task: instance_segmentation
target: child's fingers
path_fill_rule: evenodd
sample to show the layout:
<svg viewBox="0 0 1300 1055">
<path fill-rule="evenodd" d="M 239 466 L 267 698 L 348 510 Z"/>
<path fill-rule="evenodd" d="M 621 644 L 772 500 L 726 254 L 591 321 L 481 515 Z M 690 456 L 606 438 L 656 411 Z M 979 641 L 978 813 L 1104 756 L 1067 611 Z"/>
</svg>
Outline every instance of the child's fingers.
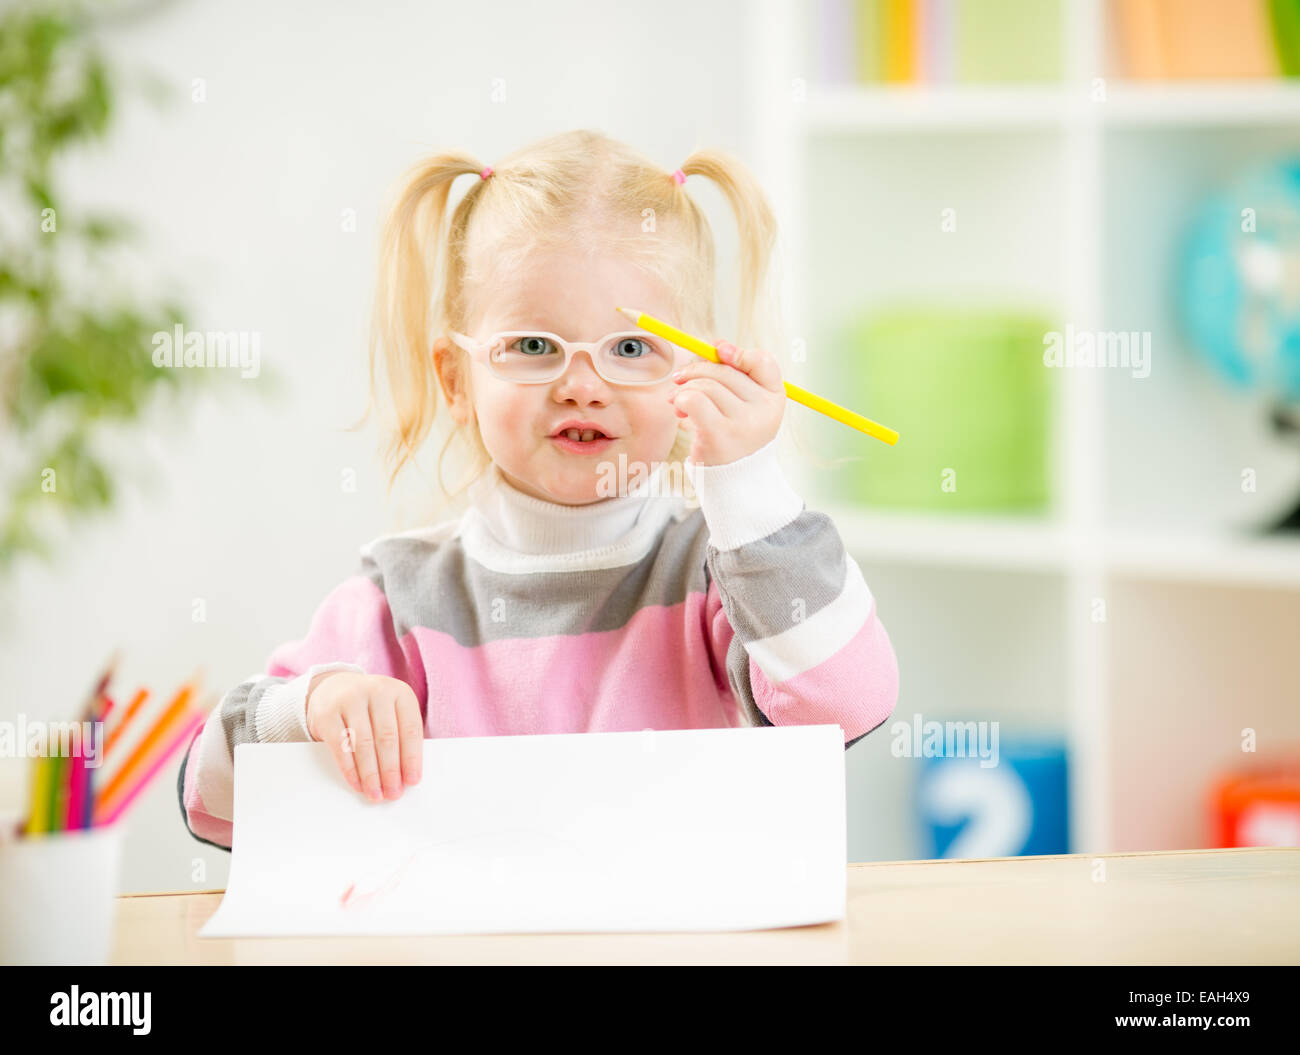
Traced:
<svg viewBox="0 0 1300 1055">
<path fill-rule="evenodd" d="M 697 358 L 695 362 L 686 365 L 673 374 L 672 378 L 679 387 L 698 377 L 706 377 L 714 379 L 723 385 L 740 400 L 753 401 L 764 394 L 764 389 L 757 381 L 747 374 L 732 367 L 726 363 L 717 364 Z"/>
<path fill-rule="evenodd" d="M 352 739 L 353 755 L 359 780 L 363 790 L 373 801 L 382 798 L 377 760 L 375 752 L 374 735 L 370 718 L 368 700 L 364 695 L 346 703 L 342 713 Z"/>
<path fill-rule="evenodd" d="M 680 406 L 682 394 L 694 391 L 705 394 L 725 417 L 735 417 L 742 416 L 744 412 L 744 400 L 729 387 L 717 378 L 711 377 L 693 377 L 679 385 L 673 402 L 675 406 Z"/>
<path fill-rule="evenodd" d="M 354 789 L 360 790 L 360 783 L 355 766 L 350 736 L 341 716 L 338 712 L 322 714 L 319 720 L 322 740 L 327 743 L 340 771 Z"/>
<path fill-rule="evenodd" d="M 688 414 L 697 432 L 702 427 L 706 429 L 718 429 L 725 424 L 724 416 L 709 394 L 699 389 L 687 389 L 678 393 L 674 402 L 679 412 Z"/>
<path fill-rule="evenodd" d="M 717 344 L 718 354 L 723 363 L 731 366 L 749 377 L 762 387 L 770 391 L 784 393 L 784 388 L 780 365 L 771 353 L 761 349 L 740 349 L 724 341 Z"/>
<path fill-rule="evenodd" d="M 407 785 L 417 784 L 421 778 L 422 770 L 424 732 L 423 721 L 416 696 L 408 685 L 405 692 L 400 692 L 397 701 L 397 718 L 399 729 L 401 748 L 401 764 L 403 779 Z"/>
<path fill-rule="evenodd" d="M 400 739 L 396 713 L 396 693 L 385 691 L 377 697 L 372 696 L 369 707 L 375 742 L 375 751 L 384 798 L 399 798 L 403 787 L 401 768 Z"/>
</svg>

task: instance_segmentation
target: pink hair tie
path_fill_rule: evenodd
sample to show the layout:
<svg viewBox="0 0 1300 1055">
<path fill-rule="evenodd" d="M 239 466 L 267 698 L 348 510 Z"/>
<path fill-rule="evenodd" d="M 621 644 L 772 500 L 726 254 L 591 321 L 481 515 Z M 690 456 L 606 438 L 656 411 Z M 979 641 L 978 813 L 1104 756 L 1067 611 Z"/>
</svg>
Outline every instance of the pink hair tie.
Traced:
<svg viewBox="0 0 1300 1055">
<path fill-rule="evenodd" d="M 679 185 L 684 184 L 686 176 L 680 168 L 673 172 L 672 177 Z"/>
<path fill-rule="evenodd" d="M 483 170 L 480 174 L 481 179 L 485 180 L 491 176 L 493 169 L 489 166 Z"/>
</svg>

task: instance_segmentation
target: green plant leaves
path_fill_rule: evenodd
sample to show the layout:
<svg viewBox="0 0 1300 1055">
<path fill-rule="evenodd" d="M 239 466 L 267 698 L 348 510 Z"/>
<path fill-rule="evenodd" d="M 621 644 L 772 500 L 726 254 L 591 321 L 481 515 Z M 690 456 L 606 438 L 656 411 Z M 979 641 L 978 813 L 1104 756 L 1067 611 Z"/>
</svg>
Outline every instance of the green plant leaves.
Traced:
<svg viewBox="0 0 1300 1055">
<path fill-rule="evenodd" d="M 152 362 L 153 334 L 171 329 L 185 314 L 181 306 L 137 303 L 126 297 L 86 304 L 73 297 L 62 270 L 73 257 L 81 260 L 79 276 L 101 291 L 115 288 L 108 250 L 136 234 L 128 217 L 64 209 L 55 174 L 58 159 L 73 146 L 105 136 L 115 111 L 114 73 L 95 49 L 88 10 L 62 6 L 45 9 L 28 5 L 0 10 L 0 184 L 20 191 L 27 210 L 0 230 L 0 346 L 0 447 L 6 454 L 0 481 L 0 572 L 21 553 L 51 557 L 50 528 L 110 509 L 116 497 L 113 468 L 97 453 L 97 429 L 110 423 L 129 423 L 142 414 L 153 399 L 207 379 L 207 371 L 157 369 Z M 160 82 L 144 81 L 155 96 Z M 83 245 L 87 252 L 64 252 Z"/>
</svg>

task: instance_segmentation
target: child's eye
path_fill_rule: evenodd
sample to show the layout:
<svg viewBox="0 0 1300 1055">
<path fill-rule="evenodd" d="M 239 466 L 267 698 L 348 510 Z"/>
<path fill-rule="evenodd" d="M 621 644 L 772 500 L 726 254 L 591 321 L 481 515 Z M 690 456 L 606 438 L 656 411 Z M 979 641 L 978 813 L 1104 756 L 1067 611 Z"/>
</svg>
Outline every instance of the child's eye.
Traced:
<svg viewBox="0 0 1300 1055">
<path fill-rule="evenodd" d="M 516 349 L 528 356 L 539 356 L 555 350 L 551 341 L 543 336 L 526 336 L 520 338 L 512 345 L 512 349 Z"/>
<path fill-rule="evenodd" d="M 651 354 L 653 350 L 649 343 L 638 338 L 627 337 L 617 341 L 612 350 L 617 358 L 638 358 Z"/>
</svg>

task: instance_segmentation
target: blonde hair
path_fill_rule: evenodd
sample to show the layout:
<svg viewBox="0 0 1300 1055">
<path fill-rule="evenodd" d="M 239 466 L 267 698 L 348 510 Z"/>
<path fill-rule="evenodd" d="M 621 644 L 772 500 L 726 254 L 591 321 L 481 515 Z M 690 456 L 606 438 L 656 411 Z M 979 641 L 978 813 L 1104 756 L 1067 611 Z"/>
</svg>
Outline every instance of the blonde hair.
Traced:
<svg viewBox="0 0 1300 1055">
<path fill-rule="evenodd" d="M 377 403 L 376 367 L 383 365 L 394 417 L 385 429 L 383 449 L 390 493 L 401 470 L 415 457 L 435 423 L 437 406 L 444 398 L 433 364 L 433 341 L 452 330 L 471 333 L 495 279 L 526 266 L 531 252 L 559 247 L 586 253 L 614 251 L 665 284 L 677 312 L 675 323 L 706 337 L 714 333 L 715 243 L 703 210 L 671 173 L 633 149 L 597 131 L 575 130 L 544 137 L 498 162 L 487 179 L 479 178 L 487 165 L 465 152 L 440 153 L 418 163 L 401 179 L 382 230 L 370 336 L 370 401 L 365 418 Z M 776 233 L 775 217 L 758 183 L 741 161 L 719 150 L 697 150 L 680 166 L 684 175 L 707 177 L 719 188 L 734 213 L 739 239 L 739 301 L 734 342 L 743 348 L 755 342 L 776 317 L 766 285 Z M 449 431 L 437 458 L 438 485 L 450 500 L 463 493 L 492 463 L 475 419 Z M 471 476 L 452 492 L 443 484 L 443 460 L 458 436 L 470 450 Z M 688 503 L 697 504 L 682 464 L 690 449 L 690 434 L 680 426 L 668 457 L 687 489 Z M 448 219 L 448 200 L 454 180 L 472 174 L 475 180 Z M 453 346 L 462 368 L 467 353 Z"/>
</svg>

